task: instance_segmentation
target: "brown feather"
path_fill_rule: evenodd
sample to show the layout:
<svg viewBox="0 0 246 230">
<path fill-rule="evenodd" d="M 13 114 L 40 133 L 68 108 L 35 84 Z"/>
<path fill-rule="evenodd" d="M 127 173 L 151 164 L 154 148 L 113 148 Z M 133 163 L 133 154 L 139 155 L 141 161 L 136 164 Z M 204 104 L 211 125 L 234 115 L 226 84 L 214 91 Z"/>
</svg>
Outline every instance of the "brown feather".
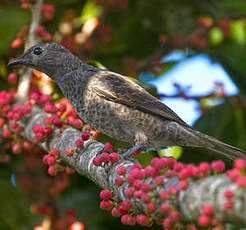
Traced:
<svg viewBox="0 0 246 230">
<path fill-rule="evenodd" d="M 150 94 L 144 89 L 133 81 L 128 78 L 118 74 L 112 72 L 106 71 L 102 71 L 105 73 L 100 75 L 99 83 L 100 87 L 94 86 L 93 85 L 93 89 L 99 96 L 111 101 L 122 104 L 135 109 L 155 115 L 162 118 L 166 120 L 170 120 L 175 121 L 185 126 L 190 126 L 184 122 L 179 116 L 168 107 L 159 100 Z"/>
</svg>

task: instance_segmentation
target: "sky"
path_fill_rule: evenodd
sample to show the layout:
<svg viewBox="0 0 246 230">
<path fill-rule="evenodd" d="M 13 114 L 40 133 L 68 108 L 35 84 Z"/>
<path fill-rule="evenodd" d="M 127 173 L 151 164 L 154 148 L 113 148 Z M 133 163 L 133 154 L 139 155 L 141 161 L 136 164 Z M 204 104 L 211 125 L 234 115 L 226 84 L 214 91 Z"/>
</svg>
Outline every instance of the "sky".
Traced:
<svg viewBox="0 0 246 230">
<path fill-rule="evenodd" d="M 188 95 L 193 95 L 195 96 L 205 94 L 211 92 L 214 88 L 214 82 L 218 81 L 224 84 L 225 91 L 227 95 L 234 95 L 238 93 L 238 89 L 231 80 L 228 75 L 220 64 L 211 61 L 207 55 L 202 54 L 188 58 L 185 58 L 185 53 L 180 51 L 176 51 L 164 57 L 163 61 L 166 62 L 177 60 L 181 60 L 178 64 L 161 76 L 155 79 L 148 81 L 148 83 L 155 85 L 159 93 L 163 93 L 169 95 L 174 95 L 177 91 L 173 84 L 178 83 L 184 87 L 191 87 L 188 92 Z M 195 108 L 198 108 L 198 103 L 193 100 L 185 100 L 181 98 L 166 98 L 161 100 L 179 115 L 186 122 L 191 125 L 199 118 L 200 112 Z M 150 73 L 143 73 L 140 78 L 144 79 Z"/>
</svg>

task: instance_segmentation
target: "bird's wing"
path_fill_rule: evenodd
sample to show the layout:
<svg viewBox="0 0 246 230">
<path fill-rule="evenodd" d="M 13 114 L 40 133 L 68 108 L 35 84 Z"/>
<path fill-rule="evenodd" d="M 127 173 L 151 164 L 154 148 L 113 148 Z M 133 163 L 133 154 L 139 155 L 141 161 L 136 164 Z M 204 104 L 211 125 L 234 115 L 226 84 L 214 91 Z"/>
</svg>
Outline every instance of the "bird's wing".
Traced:
<svg viewBox="0 0 246 230">
<path fill-rule="evenodd" d="M 175 121 L 185 126 L 188 126 L 179 116 L 168 107 L 156 98 L 150 94 L 137 84 L 133 81 L 126 77 L 122 76 L 122 75 L 107 71 L 100 71 L 99 77 L 97 79 L 97 84 L 92 84 L 91 88 L 97 95 L 106 99 L 107 100 L 122 104 L 134 109 L 136 109 L 148 113 L 153 114 L 164 119 Z"/>
</svg>

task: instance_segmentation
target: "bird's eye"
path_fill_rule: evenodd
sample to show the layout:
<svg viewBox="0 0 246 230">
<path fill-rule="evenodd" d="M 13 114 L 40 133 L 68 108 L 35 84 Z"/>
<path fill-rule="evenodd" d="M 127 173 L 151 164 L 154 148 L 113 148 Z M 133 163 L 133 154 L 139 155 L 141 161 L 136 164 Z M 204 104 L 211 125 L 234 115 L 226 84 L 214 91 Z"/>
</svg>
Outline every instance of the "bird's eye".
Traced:
<svg viewBox="0 0 246 230">
<path fill-rule="evenodd" d="M 39 55 L 43 52 L 42 48 L 38 47 L 36 47 L 33 51 L 33 52 L 35 55 Z"/>
</svg>

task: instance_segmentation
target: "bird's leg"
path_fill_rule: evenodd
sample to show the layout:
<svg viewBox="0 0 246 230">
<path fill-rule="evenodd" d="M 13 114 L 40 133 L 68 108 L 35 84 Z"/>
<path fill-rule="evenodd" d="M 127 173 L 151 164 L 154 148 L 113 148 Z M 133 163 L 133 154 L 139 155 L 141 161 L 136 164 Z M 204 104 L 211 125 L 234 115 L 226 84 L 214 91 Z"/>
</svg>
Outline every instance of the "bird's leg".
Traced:
<svg viewBox="0 0 246 230">
<path fill-rule="evenodd" d="M 125 152 L 120 155 L 124 158 L 127 158 L 131 156 L 136 150 L 141 149 L 141 147 L 144 147 L 142 145 L 136 144 L 134 145 Z"/>
</svg>

